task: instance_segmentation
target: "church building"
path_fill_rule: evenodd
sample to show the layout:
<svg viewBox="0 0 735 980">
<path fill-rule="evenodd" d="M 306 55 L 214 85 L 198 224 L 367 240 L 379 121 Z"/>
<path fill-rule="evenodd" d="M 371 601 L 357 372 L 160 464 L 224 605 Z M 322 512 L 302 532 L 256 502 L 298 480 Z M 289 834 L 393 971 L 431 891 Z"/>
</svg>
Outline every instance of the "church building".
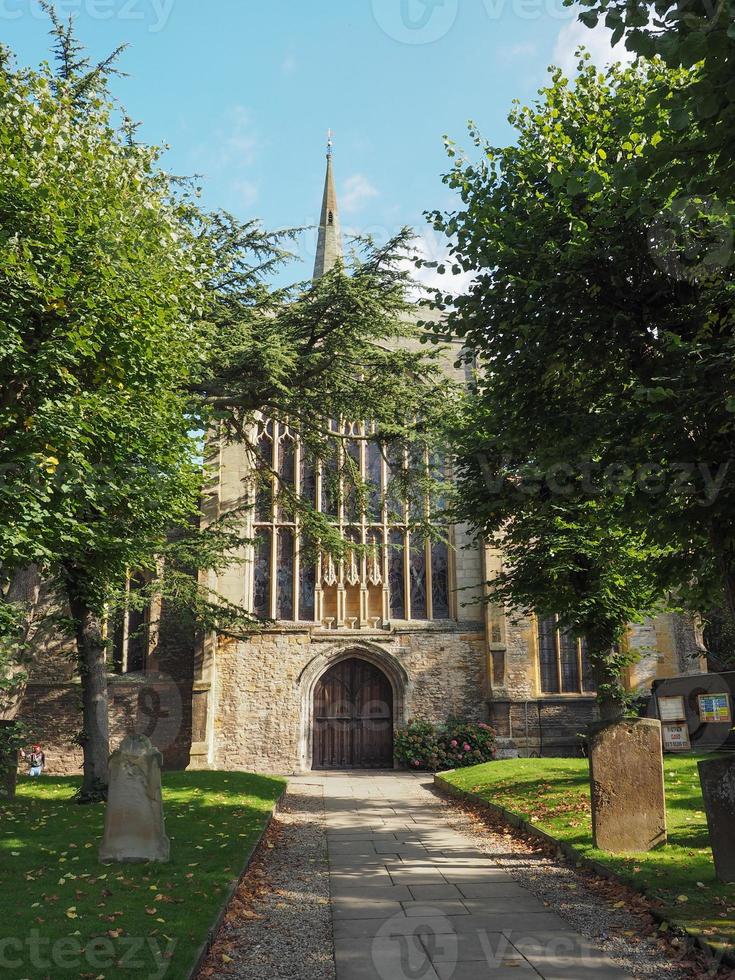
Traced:
<svg viewBox="0 0 735 980">
<path fill-rule="evenodd" d="M 327 491 L 320 468 L 312 463 L 287 425 L 262 418 L 256 436 L 259 450 L 275 473 L 330 518 L 361 550 L 342 561 L 308 558 L 301 552 L 299 518 L 278 505 L 275 495 L 245 510 L 243 561 L 206 581 L 212 589 L 270 622 L 243 640 L 217 634 L 195 639 L 158 608 L 148 615 L 157 628 L 141 632 L 140 614 L 131 610 L 117 635 L 110 665 L 111 728 L 113 741 L 130 730 L 144 731 L 162 750 L 168 767 L 238 769 L 286 774 L 313 769 L 392 768 L 393 734 L 410 719 L 423 718 L 440 724 L 452 715 L 493 725 L 501 754 L 566 755 L 579 753 L 578 735 L 595 716 L 596 702 L 583 643 L 560 632 L 554 620 L 518 615 L 483 601 L 485 586 L 502 567 L 503 555 L 472 539 L 465 527 L 449 527 L 444 540 L 428 540 L 411 529 L 408 513 L 396 519 L 384 503 L 390 473 L 377 445 L 356 438 L 349 449 L 363 479 L 380 490 L 378 505 L 361 514 Z M 79 725 L 79 684 L 68 658 L 45 656 L 34 670 L 22 711 L 36 739 L 44 744 L 50 772 L 76 772 L 81 767 L 81 752 L 73 737 Z M 655 679 L 706 669 L 693 627 L 683 616 L 663 615 L 630 629 L 628 641 L 641 655 L 625 680 L 630 688 L 646 695 Z M 215 476 L 201 508 L 204 524 L 253 501 L 252 458 L 245 446 L 222 438 L 209 442 Z M 314 275 L 323 275 L 343 254 L 331 146 L 328 154 Z M 348 435 L 363 436 L 365 423 L 349 422 Z M 445 368 L 461 382 L 464 378 L 449 357 Z"/>
</svg>

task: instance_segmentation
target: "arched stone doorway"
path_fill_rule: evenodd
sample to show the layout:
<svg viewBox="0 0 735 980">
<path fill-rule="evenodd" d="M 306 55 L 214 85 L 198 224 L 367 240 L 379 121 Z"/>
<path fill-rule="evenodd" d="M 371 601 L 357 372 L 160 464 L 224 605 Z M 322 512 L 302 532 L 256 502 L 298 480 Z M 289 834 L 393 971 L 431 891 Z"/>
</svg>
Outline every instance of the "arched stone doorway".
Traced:
<svg viewBox="0 0 735 980">
<path fill-rule="evenodd" d="M 319 678 L 314 687 L 312 713 L 312 768 L 316 770 L 343 769 L 384 769 L 393 767 L 393 734 L 394 702 L 392 682 L 376 664 L 357 656 L 352 656 L 332 664 Z"/>
</svg>

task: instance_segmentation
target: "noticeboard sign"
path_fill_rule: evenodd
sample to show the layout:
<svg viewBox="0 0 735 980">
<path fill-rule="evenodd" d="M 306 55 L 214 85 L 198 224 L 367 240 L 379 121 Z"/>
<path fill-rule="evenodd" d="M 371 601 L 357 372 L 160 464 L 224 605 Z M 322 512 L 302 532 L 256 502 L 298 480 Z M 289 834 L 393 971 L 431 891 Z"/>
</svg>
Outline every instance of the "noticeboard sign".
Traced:
<svg viewBox="0 0 735 980">
<path fill-rule="evenodd" d="M 691 746 L 688 727 L 685 722 L 684 724 L 667 724 L 662 726 L 663 747 L 665 751 L 675 752 L 690 751 Z"/>
<path fill-rule="evenodd" d="M 702 723 L 719 723 L 732 724 L 732 709 L 729 695 L 725 693 L 719 694 L 705 694 L 699 695 L 698 701 L 699 707 L 699 715 Z"/>
<path fill-rule="evenodd" d="M 685 701 L 683 696 L 661 696 L 657 698 L 659 717 L 662 723 L 671 722 L 686 721 L 686 716 Z"/>
</svg>

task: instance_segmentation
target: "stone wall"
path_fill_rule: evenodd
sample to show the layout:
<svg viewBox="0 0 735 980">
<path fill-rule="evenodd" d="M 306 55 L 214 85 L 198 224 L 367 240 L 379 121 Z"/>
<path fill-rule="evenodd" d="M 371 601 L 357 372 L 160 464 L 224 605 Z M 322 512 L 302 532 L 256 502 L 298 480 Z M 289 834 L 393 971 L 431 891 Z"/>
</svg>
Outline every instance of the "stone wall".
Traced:
<svg viewBox="0 0 735 980">
<path fill-rule="evenodd" d="M 146 734 L 163 754 L 165 769 L 182 769 L 188 766 L 191 741 L 191 682 L 175 682 L 158 674 L 109 676 L 109 703 L 110 745 L 113 750 L 126 735 L 135 733 Z M 29 742 L 40 742 L 46 754 L 47 772 L 52 775 L 77 775 L 82 771 L 82 749 L 76 740 L 81 730 L 81 684 L 73 680 L 65 683 L 33 681 L 28 685 L 18 716 L 28 726 Z"/>
<path fill-rule="evenodd" d="M 480 623 L 451 626 L 426 626 L 385 631 L 328 631 L 293 628 L 268 631 L 247 641 L 220 640 L 217 646 L 214 691 L 215 706 L 210 763 L 216 768 L 288 773 L 308 768 L 311 689 L 309 685 L 310 665 L 318 661 L 320 674 L 329 663 L 345 656 L 364 656 L 385 669 L 394 686 L 394 721 L 398 725 L 415 716 L 442 723 L 450 713 L 477 720 L 487 720 L 484 633 Z"/>
</svg>

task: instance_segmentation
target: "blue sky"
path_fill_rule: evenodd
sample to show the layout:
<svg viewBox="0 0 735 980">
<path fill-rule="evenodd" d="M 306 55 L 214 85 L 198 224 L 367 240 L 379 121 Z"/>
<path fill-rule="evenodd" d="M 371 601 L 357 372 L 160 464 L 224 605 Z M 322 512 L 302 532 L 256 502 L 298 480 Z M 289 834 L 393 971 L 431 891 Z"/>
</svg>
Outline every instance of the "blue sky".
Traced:
<svg viewBox="0 0 735 980">
<path fill-rule="evenodd" d="M 95 56 L 103 56 L 120 43 L 130 44 L 119 65 L 130 77 L 114 81 L 114 89 L 148 142 L 170 144 L 166 164 L 180 174 L 203 173 L 206 205 L 229 209 L 242 218 L 259 216 L 268 227 L 307 225 L 317 220 L 323 179 L 326 129 L 335 131 L 335 167 L 344 227 L 385 237 L 406 223 L 424 233 L 429 255 L 439 247 L 420 217 L 424 210 L 453 204 L 440 179 L 447 165 L 442 142 L 444 133 L 466 144 L 466 122 L 472 118 L 495 143 L 511 139 L 506 117 L 512 98 L 528 101 L 543 82 L 551 61 L 572 68 L 574 47 L 584 40 L 600 63 L 610 55 L 606 32 L 589 32 L 559 0 L 56 0 L 61 12 L 75 12 L 78 33 Z M 24 64 L 34 64 L 48 55 L 47 24 L 34 0 L 0 0 L 0 36 Z M 314 236 L 305 235 L 300 247 L 305 262 L 294 278 L 310 272 Z"/>
</svg>

